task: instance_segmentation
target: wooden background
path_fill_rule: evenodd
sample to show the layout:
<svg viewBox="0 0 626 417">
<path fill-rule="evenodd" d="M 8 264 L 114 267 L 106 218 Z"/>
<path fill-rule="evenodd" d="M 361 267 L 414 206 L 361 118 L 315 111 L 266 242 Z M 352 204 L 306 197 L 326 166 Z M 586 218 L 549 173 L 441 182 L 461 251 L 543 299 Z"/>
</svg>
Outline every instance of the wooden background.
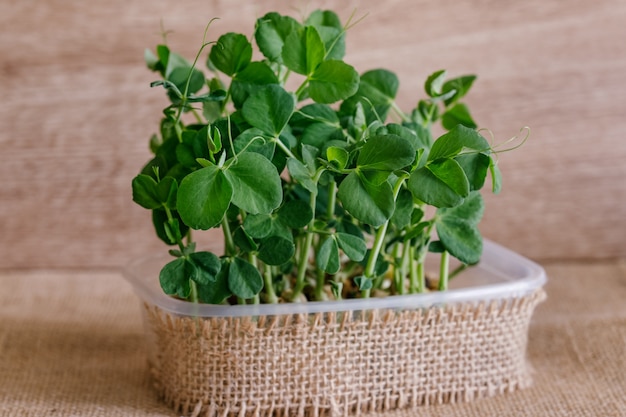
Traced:
<svg viewBox="0 0 626 417">
<path fill-rule="evenodd" d="M 467 0 L 375 0 L 331 2 L 299 2 L 224 0 L 183 1 L 113 0 L 94 2 L 78 0 L 1 0 L 0 9 L 0 269 L 52 268 L 115 268 L 154 249 L 165 250 L 152 234 L 148 213 L 131 202 L 130 181 L 148 157 L 148 137 L 155 132 L 165 101 L 162 90 L 148 88 L 154 77 L 143 65 L 143 50 L 160 42 L 159 21 L 174 32 L 169 39 L 170 46 L 191 58 L 199 46 L 206 21 L 219 16 L 210 33 L 216 36 L 230 29 L 251 35 L 254 19 L 270 10 L 293 11 L 333 6 L 345 20 L 356 7 L 358 15 L 369 12 L 368 18 L 349 32 L 347 60 L 361 72 L 380 66 L 396 71 L 401 80 L 400 104 L 408 110 L 423 94 L 423 79 L 431 72 L 446 67 L 451 75 L 474 73 L 480 75 L 468 100 L 480 125 L 491 130 L 499 142 L 517 134 L 523 125 L 532 127 L 530 141 L 518 151 L 500 156 L 506 186 L 501 196 L 487 198 L 487 211 L 482 234 L 539 261 L 626 257 L 626 3 L 622 0 L 529 0 L 525 1 Z"/>
</svg>

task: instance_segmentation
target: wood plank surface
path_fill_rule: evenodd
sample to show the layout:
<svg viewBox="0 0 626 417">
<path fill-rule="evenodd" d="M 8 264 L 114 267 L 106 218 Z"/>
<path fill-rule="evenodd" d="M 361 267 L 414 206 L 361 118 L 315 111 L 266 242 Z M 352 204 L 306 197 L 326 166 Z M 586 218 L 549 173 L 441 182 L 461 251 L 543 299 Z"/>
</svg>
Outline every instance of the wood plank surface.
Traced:
<svg viewBox="0 0 626 417">
<path fill-rule="evenodd" d="M 143 0 L 95 2 L 72 0 L 27 1 L 5 0 L 0 3 L 0 177 L 0 268 L 50 268 L 117 267 L 137 256 L 165 248 L 153 237 L 148 213 L 131 202 L 130 181 L 148 157 L 147 138 L 156 131 L 162 107 L 166 104 L 162 91 L 148 88 L 154 77 L 143 65 L 143 50 L 160 42 L 159 20 L 170 30 L 169 45 L 191 58 L 200 44 L 204 27 L 209 18 L 220 17 L 209 33 L 217 35 L 232 29 L 250 35 L 253 20 L 270 10 L 291 11 L 333 6 L 345 20 L 353 10 L 369 16 L 348 33 L 348 61 L 360 71 L 381 67 L 392 69 L 400 77 L 402 89 L 398 101 L 407 110 L 423 95 L 423 81 L 430 72 L 446 67 L 452 75 L 475 73 L 480 75 L 468 100 L 478 124 L 492 131 L 497 143 L 516 135 L 523 126 L 531 126 L 532 137 L 520 150 L 500 156 L 505 182 L 501 196 L 488 196 L 486 217 L 482 229 L 484 235 L 537 260 L 626 257 L 626 2 L 619 0 L 582 1 L 534 0 L 523 2 L 483 0 L 444 0 L 437 2 L 400 0 L 328 2 L 295 2 L 293 7 L 277 0 L 260 2 L 222 0 L 173 2 Z"/>
</svg>

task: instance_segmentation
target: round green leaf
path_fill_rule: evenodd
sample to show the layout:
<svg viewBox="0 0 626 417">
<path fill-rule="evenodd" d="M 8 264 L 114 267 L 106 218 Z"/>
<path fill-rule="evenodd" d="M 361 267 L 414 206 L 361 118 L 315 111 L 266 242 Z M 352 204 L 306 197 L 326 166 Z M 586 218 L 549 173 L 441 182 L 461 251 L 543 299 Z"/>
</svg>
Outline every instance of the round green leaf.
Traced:
<svg viewBox="0 0 626 417">
<path fill-rule="evenodd" d="M 171 295 L 175 295 L 186 300 L 190 296 L 189 270 L 184 259 L 183 258 L 179 258 L 170 262 L 164 266 L 160 272 L 159 279 L 161 287 L 166 294 Z"/>
<path fill-rule="evenodd" d="M 361 179 L 357 173 L 353 172 L 346 177 L 339 186 L 338 193 L 338 197 L 342 205 L 352 216 L 361 221 L 372 226 L 377 227 L 386 222 L 392 216 L 394 209 L 394 203 L 393 192 L 388 182 L 384 182 L 376 186 L 372 185 Z"/>
<path fill-rule="evenodd" d="M 189 255 L 189 261 L 195 265 L 195 275 L 191 278 L 199 284 L 207 285 L 216 281 L 216 277 L 221 268 L 221 263 L 219 258 L 211 252 L 197 252 Z"/>
<path fill-rule="evenodd" d="M 322 270 L 330 274 L 335 274 L 339 271 L 340 267 L 339 251 L 337 242 L 333 236 L 330 236 L 324 240 L 319 249 L 316 258 L 316 265 Z"/>
<path fill-rule="evenodd" d="M 249 41 L 244 35 L 230 32 L 221 36 L 216 44 L 212 47 L 209 55 L 209 59 L 216 68 L 227 75 L 231 76 L 241 71 L 251 62 L 252 54 L 252 47 Z"/>
<path fill-rule="evenodd" d="M 318 66 L 310 77 L 309 88 L 309 95 L 315 102 L 328 104 L 343 100 L 353 95 L 357 92 L 359 85 L 359 76 L 352 66 L 338 60 L 329 60 L 323 62 Z"/>
<path fill-rule="evenodd" d="M 272 137 L 278 137 L 287 124 L 295 108 L 295 102 L 294 97 L 278 85 L 270 84 L 252 93 L 245 102 L 242 107 L 242 114 L 245 120 L 251 125 L 259 129 Z"/>
<path fill-rule="evenodd" d="M 357 162 L 357 166 L 362 170 L 374 170 L 391 171 L 405 167 L 409 165 L 414 161 L 416 154 L 416 150 L 410 141 L 402 137 L 391 134 L 385 135 L 378 135 L 370 137 L 361 149 Z"/>
<path fill-rule="evenodd" d="M 259 154 L 251 152 L 243 152 L 234 158 L 233 163 L 224 172 L 233 189 L 232 202 L 240 208 L 251 214 L 266 213 L 270 213 L 280 205 L 282 201 L 282 186 L 280 177 L 276 168 L 268 159 Z"/>
<path fill-rule="evenodd" d="M 475 129 L 477 126 L 470 113 L 468 107 L 464 104 L 460 103 L 455 105 L 444 113 L 442 116 L 442 124 L 444 128 L 449 130 L 460 124 L 470 128 Z"/>
<path fill-rule="evenodd" d="M 241 108 L 241 107 L 250 94 L 267 85 L 274 84 L 278 84 L 278 79 L 270 67 L 265 62 L 252 62 L 244 69 L 235 75 L 231 84 L 231 97 L 236 108 Z"/>
<path fill-rule="evenodd" d="M 439 137 L 434 143 L 431 149 L 427 161 L 431 161 L 442 158 L 452 158 L 456 156 L 465 148 L 481 152 L 487 151 L 491 148 L 486 139 L 475 130 L 462 125 L 457 125 L 447 133 Z"/>
<path fill-rule="evenodd" d="M 303 75 L 310 75 L 324 59 L 325 55 L 325 46 L 316 27 L 310 26 L 305 27 L 294 31 L 285 39 L 285 43 L 282 52 L 282 58 L 284 63 L 290 70 Z"/>
<path fill-rule="evenodd" d="M 162 206 L 160 199 L 157 192 L 157 183 L 151 176 L 144 174 L 138 174 L 132 181 L 132 197 L 134 202 L 147 209 L 156 209 Z"/>
<path fill-rule="evenodd" d="M 301 228 L 307 225 L 313 217 L 313 213 L 309 204 L 301 200 L 290 200 L 283 205 L 278 212 L 278 217 L 280 221 L 290 228 Z"/>
<path fill-rule="evenodd" d="M 259 272 L 253 265 L 241 258 L 235 257 L 230 263 L 228 270 L 228 286 L 231 292 L 238 297 L 245 299 L 248 299 L 253 297 L 259 293 L 263 287 L 263 280 Z"/>
<path fill-rule="evenodd" d="M 447 216 L 439 218 L 436 222 L 436 227 L 437 233 L 441 242 L 449 253 L 464 263 L 471 265 L 479 262 L 482 252 L 482 237 L 477 227 L 466 220 L 456 217 Z"/>
<path fill-rule="evenodd" d="M 462 169 L 455 161 L 448 159 L 447 161 L 452 161 L 438 164 L 434 164 L 417 169 L 412 173 L 407 184 L 414 197 L 422 201 L 427 204 L 437 207 L 453 207 L 462 203 L 464 198 L 469 193 L 469 185 Z M 461 189 L 463 195 L 450 187 L 446 181 L 453 183 L 456 188 Z M 433 171 L 433 167 L 441 177 L 437 176 Z M 451 168 L 447 173 L 446 168 Z"/>
<path fill-rule="evenodd" d="M 233 187 L 229 180 L 217 166 L 211 165 L 194 172 L 185 177 L 181 182 L 178 193 L 177 203 L 177 207 L 183 222 L 193 229 L 199 229 L 206 230 L 219 224 L 222 220 L 228 208 L 233 197 Z"/>
<path fill-rule="evenodd" d="M 348 258 L 354 261 L 359 262 L 364 258 L 367 251 L 367 247 L 364 239 L 358 237 L 351 234 L 343 233 L 338 233 L 334 236 L 336 236 L 337 242 L 340 248 L 341 248 Z"/>
<path fill-rule="evenodd" d="M 263 55 L 271 61 L 281 63 L 283 58 L 281 56 L 285 40 L 290 34 L 297 31 L 302 26 L 296 20 L 288 16 L 283 16 L 274 12 L 270 12 L 257 20 L 257 27 L 255 33 L 255 39 L 258 46 Z"/>
<path fill-rule="evenodd" d="M 221 263 L 220 271 L 217 273 L 215 281 L 205 285 L 201 284 L 197 284 L 198 296 L 201 302 L 212 304 L 221 304 L 224 300 L 232 295 L 231 291 L 228 284 L 229 272 L 229 263 L 222 258 Z"/>
<path fill-rule="evenodd" d="M 281 265 L 289 261 L 295 253 L 295 244 L 290 240 L 280 236 L 271 236 L 262 240 L 260 243 L 258 254 L 258 258 L 265 263 L 269 265 Z"/>
</svg>

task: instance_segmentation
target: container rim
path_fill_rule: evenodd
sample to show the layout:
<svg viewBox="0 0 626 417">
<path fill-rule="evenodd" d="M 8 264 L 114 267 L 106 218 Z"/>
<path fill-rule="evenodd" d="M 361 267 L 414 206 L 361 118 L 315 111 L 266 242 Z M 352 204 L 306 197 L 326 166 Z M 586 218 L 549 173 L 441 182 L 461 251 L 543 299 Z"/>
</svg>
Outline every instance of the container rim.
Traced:
<svg viewBox="0 0 626 417">
<path fill-rule="evenodd" d="M 451 289 L 446 291 L 363 299 L 353 299 L 334 301 L 315 301 L 304 303 L 265 304 L 251 305 L 217 305 L 192 303 L 168 296 L 161 289 L 156 278 L 139 272 L 139 266 L 149 260 L 163 260 L 163 256 L 153 256 L 136 260 L 123 269 L 123 276 L 131 284 L 136 295 L 145 302 L 156 305 L 160 308 L 174 314 L 197 317 L 224 317 L 269 316 L 293 314 L 302 314 L 383 309 L 410 309 L 423 308 L 454 303 L 483 301 L 520 297 L 530 294 L 544 285 L 547 279 L 544 269 L 536 263 L 492 241 L 485 239 L 482 259 L 476 267 L 500 275 L 507 275 L 506 267 L 516 268 L 517 276 L 502 278 L 504 282 L 459 289 Z"/>
</svg>

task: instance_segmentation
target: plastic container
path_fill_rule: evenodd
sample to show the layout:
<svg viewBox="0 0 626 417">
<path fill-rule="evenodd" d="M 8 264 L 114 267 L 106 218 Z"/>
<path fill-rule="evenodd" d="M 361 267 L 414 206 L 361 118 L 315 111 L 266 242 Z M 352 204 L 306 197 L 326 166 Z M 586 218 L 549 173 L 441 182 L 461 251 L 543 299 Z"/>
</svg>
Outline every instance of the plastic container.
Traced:
<svg viewBox="0 0 626 417">
<path fill-rule="evenodd" d="M 525 355 L 529 322 L 534 308 L 544 297 L 545 272 L 539 265 L 493 242 L 485 241 L 481 262 L 452 279 L 449 291 L 391 297 L 296 304 L 220 306 L 188 303 L 163 294 L 158 282 L 159 271 L 166 261 L 163 257 L 143 259 L 130 265 L 124 273 L 142 302 L 148 347 L 148 362 L 159 394 L 173 408 L 182 414 L 208 416 L 343 415 L 464 401 L 527 387 L 531 381 Z"/>
</svg>

